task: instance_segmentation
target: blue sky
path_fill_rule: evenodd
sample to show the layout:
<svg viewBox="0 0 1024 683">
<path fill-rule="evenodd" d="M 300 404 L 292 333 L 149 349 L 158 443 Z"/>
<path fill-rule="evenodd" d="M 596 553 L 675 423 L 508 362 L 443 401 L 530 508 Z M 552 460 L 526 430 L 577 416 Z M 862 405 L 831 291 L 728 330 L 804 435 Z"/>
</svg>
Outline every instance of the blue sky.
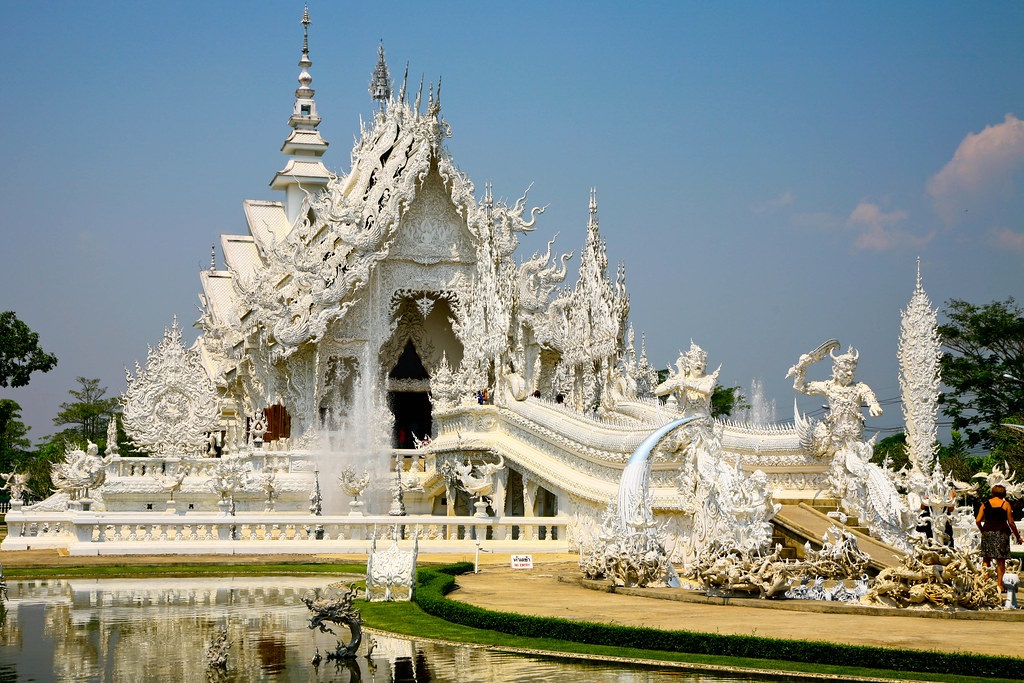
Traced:
<svg viewBox="0 0 1024 683">
<path fill-rule="evenodd" d="M 367 87 L 381 39 L 395 80 L 410 62 L 410 82 L 443 80 L 443 114 L 453 129 L 449 150 L 479 189 L 492 180 L 497 195 L 515 199 L 533 182 L 530 199 L 549 208 L 520 249 L 524 259 L 558 232 L 557 248 L 578 252 L 584 238 L 589 187 L 596 186 L 610 263 L 625 261 L 635 329 L 646 334 L 651 361 L 663 367 L 692 339 L 705 348 L 725 384 L 747 386 L 757 377 L 788 419 L 794 393 L 783 375 L 799 355 L 832 336 L 861 350 L 860 376 L 883 399 L 898 397 L 896 350 L 901 312 L 912 294 L 919 255 L 925 287 L 935 306 L 952 297 L 982 303 L 1011 296 L 1024 301 L 1024 4 L 1018 2 L 694 3 L 312 3 L 310 36 L 313 81 L 331 170 L 346 171 L 353 137 L 372 110 Z M 18 400 L 35 439 L 55 431 L 50 421 L 77 376 L 99 377 L 114 395 L 124 390 L 124 367 L 143 361 L 175 314 L 187 325 L 197 318 L 198 269 L 209 265 L 211 244 L 222 233 L 244 233 L 243 198 L 277 198 L 267 185 L 278 169 L 295 87 L 301 43 L 301 3 L 6 3 L 0 4 L 0 149 L 0 213 L 5 257 L 0 272 L 0 310 L 14 309 L 60 359 L 57 369 L 1 396 Z M 903 422 L 897 403 L 867 426 L 893 429 Z"/>
</svg>

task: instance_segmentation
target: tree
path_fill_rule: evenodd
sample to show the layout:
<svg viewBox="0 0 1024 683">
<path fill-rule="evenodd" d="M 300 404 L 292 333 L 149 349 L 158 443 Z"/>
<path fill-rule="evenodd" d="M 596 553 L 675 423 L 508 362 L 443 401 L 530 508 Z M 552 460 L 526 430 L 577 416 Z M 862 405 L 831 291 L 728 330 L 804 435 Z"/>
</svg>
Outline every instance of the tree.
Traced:
<svg viewBox="0 0 1024 683">
<path fill-rule="evenodd" d="M 747 403 L 746 398 L 740 386 L 727 387 L 720 385 L 716 385 L 711 398 L 712 417 L 729 417 L 734 410 L 745 410 L 751 408 L 751 405 Z"/>
<path fill-rule="evenodd" d="M 942 382 L 950 389 L 939 396 L 944 414 L 952 418 L 952 428 L 960 431 L 970 448 L 983 447 L 992 451 L 994 456 L 1011 460 L 1024 458 L 1020 439 L 1013 438 L 1001 424 L 1016 419 L 1024 418 L 1024 311 L 1010 298 L 981 306 L 954 299 L 947 302 L 947 323 L 939 326 L 939 332 L 945 352 L 941 362 Z"/>
<path fill-rule="evenodd" d="M 47 372 L 57 364 L 57 357 L 40 349 L 38 341 L 38 334 L 32 331 L 25 323 L 18 319 L 13 311 L 0 313 L 0 387 L 18 387 L 28 385 L 31 373 L 36 371 Z"/>
<path fill-rule="evenodd" d="M 874 447 L 871 462 L 881 465 L 888 460 L 888 466 L 897 471 L 909 465 L 909 461 L 907 445 L 907 435 L 903 431 L 880 440 Z"/>
<path fill-rule="evenodd" d="M 0 453 L 0 471 L 6 472 L 10 471 L 24 459 L 24 455 L 31 447 L 31 443 L 26 437 L 29 428 L 21 422 L 20 415 L 21 408 L 18 403 L 10 399 L 0 399 Z"/>
<path fill-rule="evenodd" d="M 92 441 L 101 446 L 105 445 L 107 427 L 112 414 L 119 413 L 119 402 L 117 398 L 104 398 L 107 389 L 98 385 L 101 380 L 76 377 L 79 388 L 68 390 L 75 401 L 62 403 L 58 415 L 52 419 L 56 426 L 71 425 L 52 437 L 51 441 L 62 441 L 66 443 L 76 443 L 84 446 L 86 441 Z"/>
<path fill-rule="evenodd" d="M 57 358 L 41 349 L 38 343 L 38 334 L 34 332 L 11 311 L 0 313 L 0 387 L 20 387 L 28 384 L 31 374 L 36 371 L 47 372 L 57 364 Z M 8 438 L 22 439 L 27 429 L 20 421 L 20 407 L 16 402 L 5 399 L 6 403 L 0 409 L 0 439 L 5 440 L 0 446 L 0 458 L 7 458 Z M 24 430 L 19 434 L 13 435 L 20 430 Z"/>
</svg>

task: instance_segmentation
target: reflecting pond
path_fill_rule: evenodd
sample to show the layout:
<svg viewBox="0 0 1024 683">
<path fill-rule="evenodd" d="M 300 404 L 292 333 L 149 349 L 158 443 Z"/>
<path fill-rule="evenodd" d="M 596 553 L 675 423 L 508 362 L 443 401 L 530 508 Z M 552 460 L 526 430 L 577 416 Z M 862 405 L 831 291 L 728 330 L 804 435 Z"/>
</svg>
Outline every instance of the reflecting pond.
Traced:
<svg viewBox="0 0 1024 683">
<path fill-rule="evenodd" d="M 762 679 L 695 674 L 667 668 L 589 662 L 497 652 L 477 647 L 444 645 L 372 634 L 376 644 L 370 657 L 365 656 L 370 635 L 365 633 L 359 657 L 348 664 L 312 663 L 315 654 L 332 650 L 338 639 L 308 629 L 308 611 L 299 599 L 307 592 L 339 578 L 301 576 L 264 578 L 74 579 L 9 582 L 8 616 L 0 631 L 0 681 L 282 681 L 467 682 L 562 681 L 577 682 L 745 681 Z M 208 669 L 206 651 L 222 628 L 227 630 L 230 645 L 226 674 Z"/>
</svg>

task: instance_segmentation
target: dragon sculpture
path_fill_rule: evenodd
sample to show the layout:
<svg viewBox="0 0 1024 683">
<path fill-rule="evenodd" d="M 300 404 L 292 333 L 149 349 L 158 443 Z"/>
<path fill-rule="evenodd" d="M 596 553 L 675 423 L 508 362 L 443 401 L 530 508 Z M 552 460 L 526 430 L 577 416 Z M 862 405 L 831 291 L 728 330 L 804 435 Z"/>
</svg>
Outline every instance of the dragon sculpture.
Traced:
<svg viewBox="0 0 1024 683">
<path fill-rule="evenodd" d="M 317 629 L 321 632 L 339 636 L 330 624 L 346 627 L 350 633 L 349 642 L 343 645 L 339 639 L 335 650 L 327 655 L 328 661 L 341 661 L 355 658 L 362 639 L 362 620 L 360 612 L 353 607 L 353 603 L 358 594 L 358 587 L 350 586 L 345 590 L 340 582 L 331 584 L 323 589 L 316 589 L 300 598 L 311 613 L 308 629 Z"/>
</svg>

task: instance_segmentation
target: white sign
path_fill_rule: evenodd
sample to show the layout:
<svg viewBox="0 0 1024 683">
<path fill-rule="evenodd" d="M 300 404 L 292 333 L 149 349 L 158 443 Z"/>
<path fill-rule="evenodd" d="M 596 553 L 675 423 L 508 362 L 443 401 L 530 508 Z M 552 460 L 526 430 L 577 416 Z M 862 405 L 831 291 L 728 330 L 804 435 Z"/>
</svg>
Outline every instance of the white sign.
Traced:
<svg viewBox="0 0 1024 683">
<path fill-rule="evenodd" d="M 513 554 L 511 557 L 511 569 L 532 569 L 533 567 L 532 555 L 521 555 Z"/>
</svg>

